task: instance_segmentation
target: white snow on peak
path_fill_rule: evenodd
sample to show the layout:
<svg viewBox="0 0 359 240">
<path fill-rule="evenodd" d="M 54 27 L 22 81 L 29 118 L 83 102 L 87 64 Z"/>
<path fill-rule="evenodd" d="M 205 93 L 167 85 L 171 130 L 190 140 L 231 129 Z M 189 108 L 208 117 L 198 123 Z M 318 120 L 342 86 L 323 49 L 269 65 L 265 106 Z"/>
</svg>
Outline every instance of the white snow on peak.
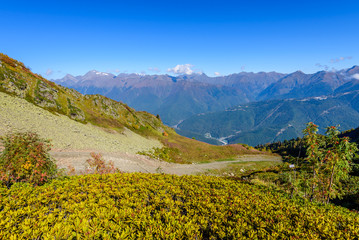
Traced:
<svg viewBox="0 0 359 240">
<path fill-rule="evenodd" d="M 108 73 L 100 72 L 96 72 L 96 75 L 103 75 L 108 76 L 109 74 Z"/>
<path fill-rule="evenodd" d="M 136 75 L 141 76 L 145 76 L 147 74 L 143 73 L 135 73 Z"/>
<path fill-rule="evenodd" d="M 91 70 L 91 73 L 95 73 L 97 75 L 101 75 L 108 76 L 109 74 L 104 72 L 100 72 L 95 70 Z"/>
</svg>

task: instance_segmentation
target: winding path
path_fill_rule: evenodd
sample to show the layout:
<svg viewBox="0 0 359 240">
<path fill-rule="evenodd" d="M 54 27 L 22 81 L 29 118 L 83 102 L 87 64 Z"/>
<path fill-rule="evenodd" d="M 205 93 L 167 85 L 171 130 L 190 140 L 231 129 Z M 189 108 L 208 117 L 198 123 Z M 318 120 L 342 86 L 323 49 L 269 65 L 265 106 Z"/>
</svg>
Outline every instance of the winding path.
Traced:
<svg viewBox="0 0 359 240">
<path fill-rule="evenodd" d="M 102 153 L 103 158 L 107 161 L 113 161 L 115 166 L 116 167 L 125 172 L 133 172 L 164 173 L 180 175 L 201 173 L 211 169 L 220 169 L 231 163 L 239 162 L 258 161 L 275 161 L 280 162 L 282 158 L 278 156 L 262 155 L 245 155 L 240 157 L 236 160 L 226 161 L 220 161 L 208 163 L 188 164 L 182 164 L 170 163 L 158 160 L 152 159 L 148 157 L 134 154 L 118 152 L 120 153 Z M 67 166 L 73 166 L 78 173 L 79 173 L 85 170 L 86 160 L 90 158 L 90 151 L 52 151 L 51 154 L 56 160 L 60 168 L 67 168 Z"/>
</svg>

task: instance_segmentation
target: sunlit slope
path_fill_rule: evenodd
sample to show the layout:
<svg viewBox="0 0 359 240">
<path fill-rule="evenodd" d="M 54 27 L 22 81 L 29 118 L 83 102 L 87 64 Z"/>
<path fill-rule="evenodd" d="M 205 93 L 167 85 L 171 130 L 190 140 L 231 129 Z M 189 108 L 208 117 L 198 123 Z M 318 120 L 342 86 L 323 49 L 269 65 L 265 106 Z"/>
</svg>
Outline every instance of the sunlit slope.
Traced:
<svg viewBox="0 0 359 240">
<path fill-rule="evenodd" d="M 162 147 L 160 141 L 153 139 L 148 139 L 127 129 L 120 133 L 113 130 L 104 131 L 104 129 L 93 125 L 89 123 L 85 124 L 69 119 L 68 117 L 60 114 L 56 115 L 35 105 L 30 103 L 23 99 L 19 98 L 0 92 L 0 136 L 9 132 L 20 131 L 36 131 L 42 137 L 46 139 L 50 139 L 54 149 L 73 150 L 88 150 L 106 152 L 121 152 L 136 153 L 139 151 L 144 151 L 149 150 L 154 147 Z"/>
</svg>

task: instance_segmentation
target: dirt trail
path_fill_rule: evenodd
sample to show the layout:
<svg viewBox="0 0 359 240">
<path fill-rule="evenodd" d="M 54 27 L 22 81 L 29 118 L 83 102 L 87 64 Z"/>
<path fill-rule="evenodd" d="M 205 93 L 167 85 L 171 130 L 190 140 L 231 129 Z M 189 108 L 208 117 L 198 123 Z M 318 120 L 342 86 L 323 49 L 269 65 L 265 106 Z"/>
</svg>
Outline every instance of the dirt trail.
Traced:
<svg viewBox="0 0 359 240">
<path fill-rule="evenodd" d="M 217 169 L 225 167 L 228 164 L 236 162 L 259 161 L 280 161 L 282 157 L 263 155 L 245 155 L 240 157 L 236 160 L 194 164 L 180 164 L 170 163 L 149 158 L 150 157 L 127 153 L 116 153 L 111 152 L 107 153 L 102 153 L 103 158 L 107 161 L 113 161 L 115 166 L 116 167 L 125 172 L 165 173 L 179 175 L 203 173 L 210 169 Z M 70 165 L 75 168 L 76 172 L 80 172 L 85 170 L 85 163 L 86 159 L 90 158 L 90 151 L 52 151 L 51 154 L 56 160 L 60 168 L 66 168 Z"/>
</svg>

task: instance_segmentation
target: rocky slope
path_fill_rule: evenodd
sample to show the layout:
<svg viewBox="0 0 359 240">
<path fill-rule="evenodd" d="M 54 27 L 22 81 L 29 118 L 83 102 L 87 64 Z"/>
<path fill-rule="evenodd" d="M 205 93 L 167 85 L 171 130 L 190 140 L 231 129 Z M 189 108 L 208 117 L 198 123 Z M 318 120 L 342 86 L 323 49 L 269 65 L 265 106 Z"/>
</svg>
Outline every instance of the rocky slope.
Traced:
<svg viewBox="0 0 359 240">
<path fill-rule="evenodd" d="M 158 140 L 148 139 L 125 128 L 122 133 L 112 130 L 108 130 L 95 126 L 90 123 L 85 124 L 72 120 L 66 116 L 52 113 L 30 103 L 23 99 L 19 98 L 0 92 L 0 136 L 4 135 L 7 133 L 21 131 L 35 131 L 43 138 L 50 139 L 54 149 L 69 150 L 79 150 L 84 151 L 88 150 L 104 152 L 126 152 L 134 154 L 140 151 L 146 151 L 156 147 L 162 147 L 162 145 Z"/>
</svg>

